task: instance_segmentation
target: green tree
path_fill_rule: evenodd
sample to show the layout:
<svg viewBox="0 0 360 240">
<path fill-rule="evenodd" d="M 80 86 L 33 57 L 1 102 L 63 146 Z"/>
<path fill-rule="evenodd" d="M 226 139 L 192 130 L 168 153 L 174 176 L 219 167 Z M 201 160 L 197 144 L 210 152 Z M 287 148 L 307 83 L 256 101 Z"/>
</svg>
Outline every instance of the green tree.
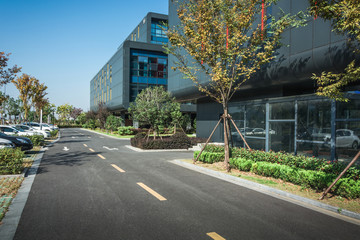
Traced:
<svg viewBox="0 0 360 240">
<path fill-rule="evenodd" d="M 359 55 L 358 45 L 360 42 L 360 1 L 356 0 L 331 0 L 329 1 L 309 0 L 311 5 L 310 12 L 314 17 L 320 17 L 327 20 L 330 20 L 335 31 L 340 34 L 346 34 L 349 38 L 349 43 L 356 45 L 355 50 L 354 51 Z M 360 64 L 353 60 L 348 65 L 343 72 L 323 72 L 318 76 L 314 74 L 312 78 L 317 81 L 318 85 L 317 95 L 328 97 L 337 101 L 348 101 L 343 92 L 344 87 L 359 80 L 360 78 Z"/>
<path fill-rule="evenodd" d="M 229 127 L 228 102 L 232 97 L 242 86 L 247 81 L 264 65 L 274 59 L 274 52 L 280 45 L 280 38 L 283 31 L 287 28 L 293 26 L 300 26 L 303 22 L 288 14 L 269 19 L 265 13 L 260 16 L 267 7 L 277 2 L 273 0 L 200 0 L 190 0 L 178 4 L 177 13 L 181 24 L 168 30 L 169 47 L 165 47 L 168 54 L 174 55 L 177 60 L 174 70 L 178 70 L 195 83 L 199 90 L 222 105 L 224 112 L 223 116 L 224 122 L 225 164 L 229 167 Z M 205 83 L 200 77 L 199 73 L 205 74 L 209 80 Z M 261 23 L 257 23 L 260 17 Z M 185 53 L 189 54 L 190 58 Z"/>
<path fill-rule="evenodd" d="M 65 122 L 69 123 L 70 115 L 73 108 L 73 106 L 69 104 L 65 103 L 67 104 L 65 104 L 58 106 L 56 112 L 59 116 L 60 120 L 62 123 Z"/>
<path fill-rule="evenodd" d="M 45 116 L 47 120 L 49 123 L 50 121 L 49 117 L 52 118 L 52 122 L 54 123 L 55 119 L 56 105 L 49 102 L 48 102 L 44 105 L 43 110 L 43 117 L 45 120 Z"/>
<path fill-rule="evenodd" d="M 25 120 L 27 120 L 31 105 L 31 100 L 33 96 L 33 88 L 37 79 L 26 74 L 21 74 L 23 75 L 11 81 L 15 85 L 19 92 L 19 96 L 23 103 L 24 115 Z"/>
<path fill-rule="evenodd" d="M 77 124 L 81 124 L 81 125 L 85 124 L 87 119 L 86 118 L 86 113 L 84 112 L 82 112 L 77 116 L 76 121 Z"/>
<path fill-rule="evenodd" d="M 96 112 L 96 117 L 99 122 L 100 126 L 101 129 L 105 129 L 106 120 L 109 115 L 111 114 L 108 108 L 107 108 L 105 103 L 101 102 L 100 102 L 98 106 L 98 108 Z"/>
<path fill-rule="evenodd" d="M 46 98 L 45 97 L 48 93 L 46 92 L 47 88 L 44 83 L 40 84 L 39 80 L 36 79 L 32 87 L 32 99 L 31 97 L 33 107 L 35 108 L 35 111 L 37 115 L 40 119 L 40 113 L 43 108 L 49 103 L 49 100 Z"/>
<path fill-rule="evenodd" d="M 14 116 L 14 120 L 16 121 L 16 116 L 19 116 L 21 112 L 20 110 L 21 106 L 21 103 L 19 99 L 16 99 L 16 100 L 12 97 L 10 97 L 7 102 L 6 105 L 6 110 L 9 116 L 10 123 L 11 121 L 11 116 Z"/>
<path fill-rule="evenodd" d="M 159 127 L 168 125 L 171 121 L 172 112 L 178 110 L 180 104 L 176 102 L 174 97 L 171 97 L 170 93 L 166 92 L 163 87 L 154 87 L 152 88 L 147 88 L 137 95 L 135 102 L 130 104 L 130 108 L 128 110 L 134 120 L 138 121 L 142 123 L 150 125 L 150 126 L 154 133 L 154 138 L 156 138 L 156 135 L 159 131 Z"/>
<path fill-rule="evenodd" d="M 15 75 L 21 71 L 21 68 L 18 68 L 16 65 L 10 68 L 5 69 L 8 65 L 8 62 L 10 54 L 5 54 L 4 52 L 0 52 L 0 86 L 1 86 L 10 82 L 17 76 Z"/>
<path fill-rule="evenodd" d="M 112 131 L 117 131 L 119 127 L 121 127 L 123 123 L 123 119 L 120 117 L 115 116 L 113 115 L 109 115 L 106 120 L 106 122 L 105 126 L 107 130 Z"/>
<path fill-rule="evenodd" d="M 12 81 L 17 76 L 15 75 L 21 71 L 21 68 L 18 68 L 16 65 L 10 68 L 7 68 L 10 54 L 5 54 L 5 52 L 0 52 L 0 87 Z M 0 98 L 0 104 L 2 113 L 0 114 L 2 115 L 4 111 L 4 108 L 3 103 L 8 99 L 5 93 L 1 93 Z"/>
</svg>

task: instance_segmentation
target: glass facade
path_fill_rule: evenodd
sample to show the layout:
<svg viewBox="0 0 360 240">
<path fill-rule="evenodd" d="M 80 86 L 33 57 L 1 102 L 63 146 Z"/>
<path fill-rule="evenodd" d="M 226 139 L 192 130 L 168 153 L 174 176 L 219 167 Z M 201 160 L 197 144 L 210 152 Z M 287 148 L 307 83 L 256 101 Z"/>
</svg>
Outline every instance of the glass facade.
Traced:
<svg viewBox="0 0 360 240">
<path fill-rule="evenodd" d="M 131 59 L 130 64 L 130 102 L 134 102 L 138 93 L 139 93 L 144 89 L 148 87 L 160 85 L 167 89 L 167 68 L 167 55 L 160 52 L 154 52 L 142 50 L 138 50 L 132 49 L 130 54 Z"/>
<path fill-rule="evenodd" d="M 300 154 L 333 160 L 352 159 L 359 150 L 360 142 L 360 95 L 350 95 L 351 100 L 347 103 L 336 103 L 330 100 L 310 95 L 311 96 L 281 98 L 279 99 L 270 99 L 266 101 L 255 101 L 249 102 L 231 103 L 229 111 L 237 126 L 251 148 L 261 150 L 272 151 L 284 151 L 296 154 Z M 232 126 L 232 139 L 235 146 L 245 147 L 244 142 Z"/>
<path fill-rule="evenodd" d="M 164 20 L 154 19 L 152 19 L 151 22 L 151 43 L 160 44 L 164 44 L 168 43 L 167 33 L 168 27 L 165 25 Z"/>
</svg>

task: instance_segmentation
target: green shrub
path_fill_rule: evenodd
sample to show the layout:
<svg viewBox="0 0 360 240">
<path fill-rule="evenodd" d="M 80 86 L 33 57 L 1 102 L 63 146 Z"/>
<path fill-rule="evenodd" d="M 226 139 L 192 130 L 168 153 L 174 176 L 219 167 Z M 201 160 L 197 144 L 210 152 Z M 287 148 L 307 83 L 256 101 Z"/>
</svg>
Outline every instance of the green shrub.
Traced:
<svg viewBox="0 0 360 240">
<path fill-rule="evenodd" d="M 31 136 L 25 136 L 30 139 L 34 146 L 43 146 L 45 145 L 44 136 L 42 135 L 35 135 Z"/>
<path fill-rule="evenodd" d="M 224 154 L 222 153 L 203 152 L 199 158 L 198 161 L 205 162 L 205 163 L 209 163 L 220 162 L 224 160 Z M 198 151 L 197 150 L 194 154 L 194 159 L 196 159 L 196 158 L 200 152 Z"/>
<path fill-rule="evenodd" d="M 109 115 L 106 119 L 105 128 L 110 131 L 114 131 L 118 130 L 119 127 L 121 127 L 123 120 L 121 117 L 117 117 L 113 115 Z"/>
<path fill-rule="evenodd" d="M 20 148 L 12 149 L 7 148 L 3 149 L 0 149 L 0 174 L 21 174 L 24 168 L 22 164 L 23 164 L 23 162 L 24 152 L 19 149 Z"/>
<path fill-rule="evenodd" d="M 58 135 L 58 131 L 60 130 L 54 130 L 50 132 L 51 136 L 52 137 L 56 137 Z"/>
<path fill-rule="evenodd" d="M 356 181 L 352 179 L 346 178 L 341 178 L 336 184 L 335 186 L 334 193 L 338 195 L 343 196 L 347 198 L 360 198 L 360 181 Z"/>
<path fill-rule="evenodd" d="M 129 126 L 121 126 L 123 127 L 118 127 L 118 129 L 117 133 L 120 135 L 130 135 L 134 134 L 134 130 L 135 131 L 133 127 Z"/>
<path fill-rule="evenodd" d="M 97 124 L 95 120 L 93 119 L 89 119 L 86 123 L 81 126 L 84 128 L 89 128 L 94 130 L 97 126 Z"/>
<path fill-rule="evenodd" d="M 139 133 L 134 136 L 135 137 L 130 140 L 132 146 L 137 147 L 144 149 L 187 149 L 192 146 L 192 142 L 190 138 L 185 134 L 180 132 L 168 137 L 164 137 L 161 139 L 156 139 L 144 137 L 147 136 L 143 133 Z"/>
</svg>

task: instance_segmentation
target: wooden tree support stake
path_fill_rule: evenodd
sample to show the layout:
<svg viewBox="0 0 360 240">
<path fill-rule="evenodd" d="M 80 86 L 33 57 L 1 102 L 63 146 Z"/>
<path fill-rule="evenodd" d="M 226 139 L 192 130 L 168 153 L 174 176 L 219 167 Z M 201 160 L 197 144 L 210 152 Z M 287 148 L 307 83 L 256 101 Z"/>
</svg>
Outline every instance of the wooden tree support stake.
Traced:
<svg viewBox="0 0 360 240">
<path fill-rule="evenodd" d="M 245 139 L 237 127 L 235 123 L 229 114 L 229 117 L 232 123 L 242 139 L 249 150 L 251 150 L 251 149 L 247 143 Z"/>
<path fill-rule="evenodd" d="M 328 188 L 319 199 L 319 200 L 323 200 L 324 198 L 331 189 L 345 173 L 355 162 L 359 157 L 360 155 L 360 150 L 355 157 L 353 159 L 347 166 L 340 174 L 335 180 Z"/>
<path fill-rule="evenodd" d="M 217 124 L 213 130 L 211 134 L 207 140 L 204 146 L 201 150 L 199 154 L 196 159 L 193 160 L 194 165 L 198 160 L 201 154 L 206 147 L 215 131 L 223 118 L 221 117 L 218 122 Z"/>
</svg>

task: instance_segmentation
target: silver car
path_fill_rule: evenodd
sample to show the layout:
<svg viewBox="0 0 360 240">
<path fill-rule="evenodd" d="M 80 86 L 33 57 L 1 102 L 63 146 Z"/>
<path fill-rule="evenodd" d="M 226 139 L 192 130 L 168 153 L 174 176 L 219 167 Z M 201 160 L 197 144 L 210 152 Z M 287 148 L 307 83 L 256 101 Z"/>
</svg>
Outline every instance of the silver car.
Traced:
<svg viewBox="0 0 360 240">
<path fill-rule="evenodd" d="M 354 131 L 347 129 L 339 129 L 337 130 L 336 131 L 336 147 L 343 148 L 347 148 L 358 149 L 358 148 L 360 144 L 360 140 L 358 136 L 354 133 Z M 327 134 L 324 138 L 325 141 L 328 142 L 330 141 L 331 135 L 329 134 Z"/>
</svg>

